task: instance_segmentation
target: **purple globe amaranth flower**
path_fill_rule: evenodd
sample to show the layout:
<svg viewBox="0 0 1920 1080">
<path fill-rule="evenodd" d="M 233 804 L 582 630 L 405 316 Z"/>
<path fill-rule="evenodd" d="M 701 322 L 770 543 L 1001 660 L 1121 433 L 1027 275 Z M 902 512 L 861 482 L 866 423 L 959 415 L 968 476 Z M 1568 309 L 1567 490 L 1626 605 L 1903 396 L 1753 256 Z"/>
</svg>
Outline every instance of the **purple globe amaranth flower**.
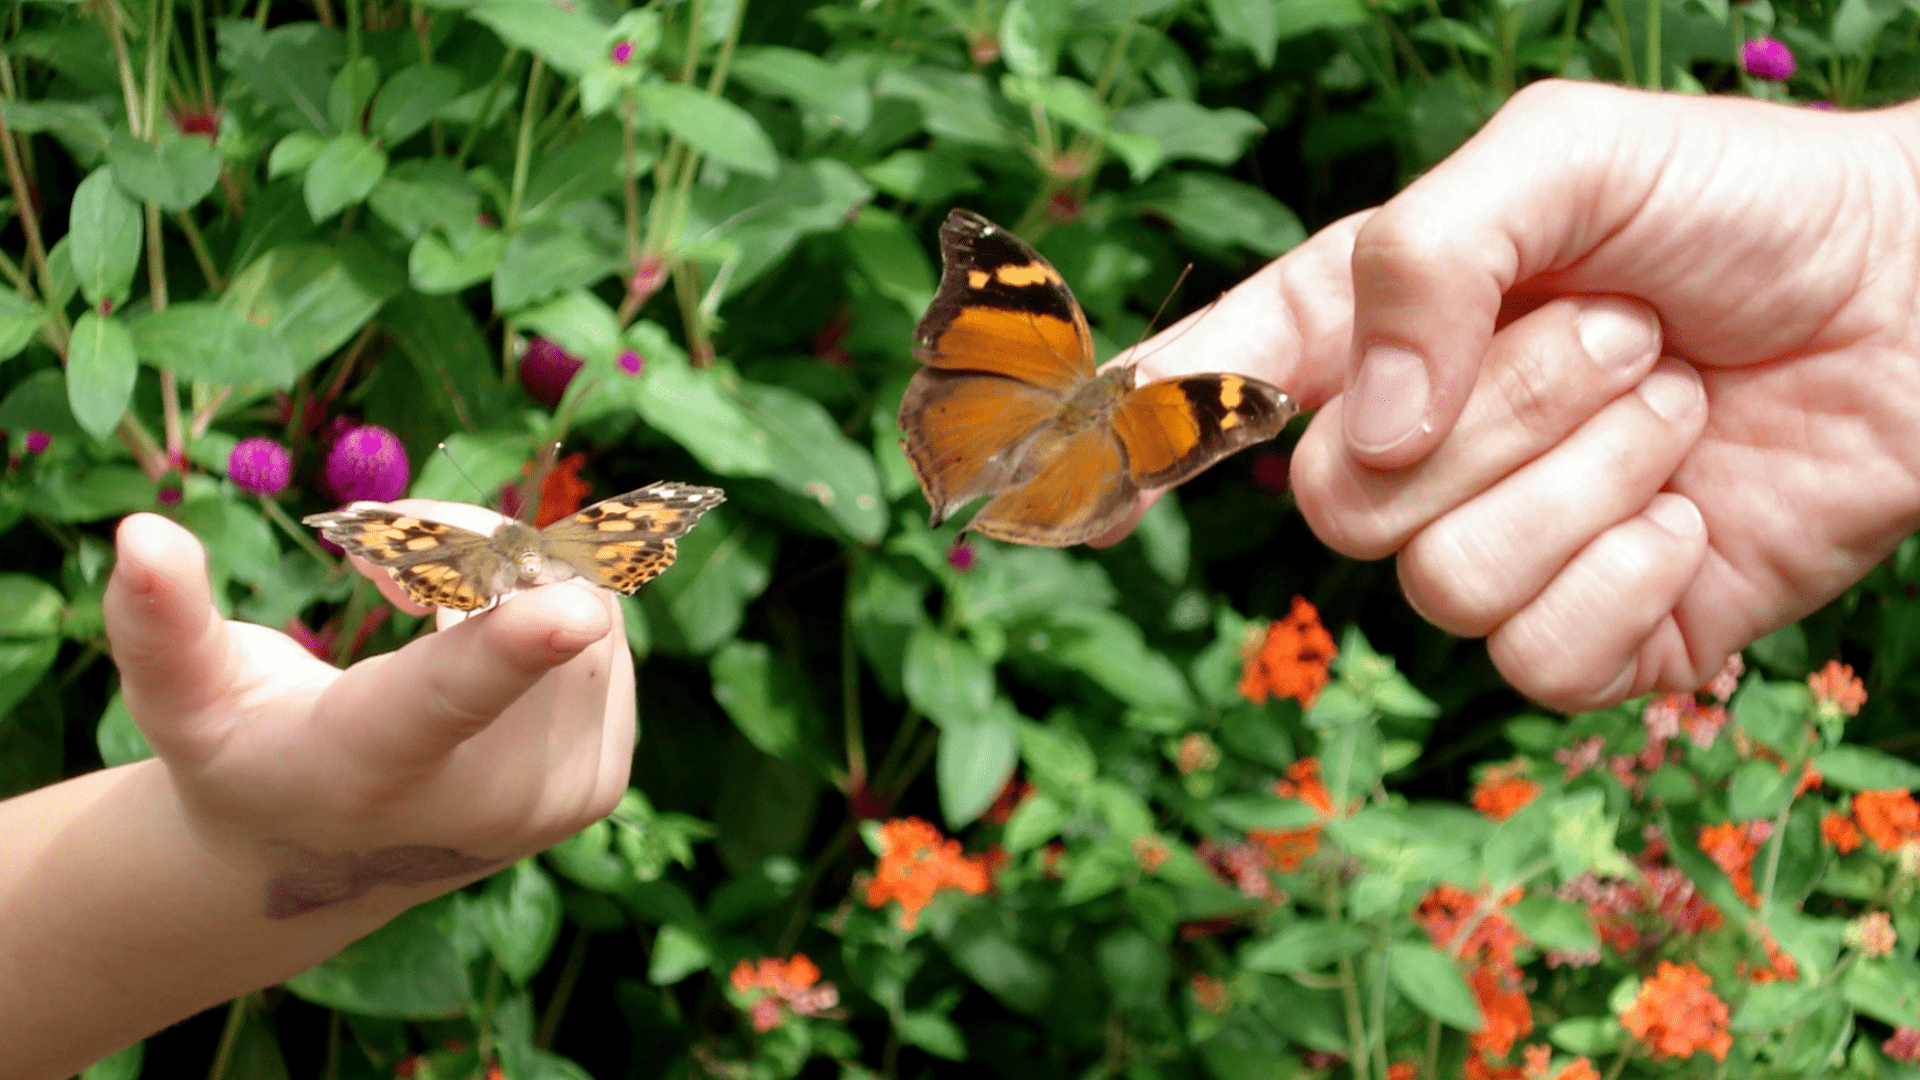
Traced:
<svg viewBox="0 0 1920 1080">
<path fill-rule="evenodd" d="M 335 495 L 345 502 L 363 500 L 387 502 L 405 493 L 409 479 L 409 466 L 405 451 L 398 437 L 387 429 L 374 425 L 362 425 L 342 435 L 329 452 L 325 467 L 326 480 Z"/>
<path fill-rule="evenodd" d="M 33 454 L 43 453 L 50 445 L 52 436 L 48 432 L 36 430 L 29 430 L 26 435 L 25 442 L 25 448 L 28 453 Z"/>
<path fill-rule="evenodd" d="M 572 379 L 582 366 L 582 362 L 551 341 L 542 337 L 533 337 L 519 365 L 519 377 L 523 387 L 530 396 L 548 408 L 557 407 Z"/>
<path fill-rule="evenodd" d="M 623 65 L 630 62 L 634 51 L 633 43 L 626 41 L 621 41 L 614 45 L 611 51 L 611 59 L 617 64 Z"/>
<path fill-rule="evenodd" d="M 963 542 L 956 544 L 949 549 L 947 557 L 950 566 L 957 571 L 964 573 L 971 570 L 975 562 L 975 552 L 971 546 Z"/>
<path fill-rule="evenodd" d="M 1784 81 L 1796 71 L 1797 65 L 1791 50 L 1785 43 L 1770 37 L 1748 40 L 1742 48 L 1742 60 L 1745 70 L 1756 78 L 1773 81 Z"/>
<path fill-rule="evenodd" d="M 251 437 L 240 442 L 231 453 L 228 464 L 228 477 L 241 488 L 258 495 L 269 497 L 277 495 L 287 487 L 291 477 L 291 460 L 288 450 L 275 440 L 262 437 Z"/>
<path fill-rule="evenodd" d="M 178 504 L 182 498 L 182 489 L 178 486 L 163 486 L 158 490 L 157 499 L 161 505 L 170 506 Z"/>
<path fill-rule="evenodd" d="M 618 358 L 619 369 L 625 374 L 631 377 L 638 377 L 644 372 L 644 359 L 637 350 L 627 349 L 621 352 Z"/>
</svg>

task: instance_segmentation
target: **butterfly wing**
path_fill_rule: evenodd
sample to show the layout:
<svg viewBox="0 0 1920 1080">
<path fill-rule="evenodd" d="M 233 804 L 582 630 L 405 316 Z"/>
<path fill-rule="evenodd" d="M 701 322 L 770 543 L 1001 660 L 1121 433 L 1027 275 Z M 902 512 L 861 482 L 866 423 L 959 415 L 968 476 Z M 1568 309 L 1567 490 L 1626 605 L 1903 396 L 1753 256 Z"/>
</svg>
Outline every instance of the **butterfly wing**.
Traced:
<svg viewBox="0 0 1920 1080">
<path fill-rule="evenodd" d="M 383 508 L 367 507 L 310 515 L 302 519 L 302 523 L 319 529 L 326 538 L 354 555 L 387 569 L 413 600 L 421 605 L 470 611 L 482 607 L 507 590 L 518 574 L 488 535 Z"/>
<path fill-rule="evenodd" d="M 1083 314 L 1061 276 L 1029 244 L 977 214 L 955 209 L 940 231 L 944 271 L 935 297 L 915 331 L 916 354 L 921 361 L 937 369 L 976 371 L 1018 380 L 1063 400 L 1093 376 L 1095 368 L 1092 340 Z"/>
<path fill-rule="evenodd" d="M 1126 453 L 1128 473 L 1135 484 L 1144 488 L 1168 487 L 1181 483 L 1228 455 L 1253 444 L 1275 437 L 1298 409 L 1290 397 L 1268 383 L 1239 375 L 1214 373 L 1161 380 L 1136 388 L 1122 396 L 1111 416 L 1113 429 Z"/>
<path fill-rule="evenodd" d="M 1094 424 L 1073 432 L 1047 448 L 1046 462 L 1032 479 L 993 498 L 973 517 L 967 528 L 1000 540 L 1042 546 L 1069 546 L 1099 537 L 1123 520 L 1134 504 L 1139 490 L 1129 476 L 1125 454 L 1111 428 Z"/>
<path fill-rule="evenodd" d="M 671 565 L 677 554 L 674 539 L 687 533 L 705 513 L 725 500 L 722 489 L 672 482 L 659 482 L 591 506 L 542 530 L 539 541 L 545 560 L 560 562 L 591 582 L 630 595 Z"/>
<path fill-rule="evenodd" d="M 1060 404 L 1050 396 L 1012 379 L 930 369 L 917 373 L 903 400 L 902 411 L 905 451 L 932 510 L 932 524 L 937 525 L 974 498 L 1008 488 L 1033 438 L 1060 411 Z"/>
</svg>

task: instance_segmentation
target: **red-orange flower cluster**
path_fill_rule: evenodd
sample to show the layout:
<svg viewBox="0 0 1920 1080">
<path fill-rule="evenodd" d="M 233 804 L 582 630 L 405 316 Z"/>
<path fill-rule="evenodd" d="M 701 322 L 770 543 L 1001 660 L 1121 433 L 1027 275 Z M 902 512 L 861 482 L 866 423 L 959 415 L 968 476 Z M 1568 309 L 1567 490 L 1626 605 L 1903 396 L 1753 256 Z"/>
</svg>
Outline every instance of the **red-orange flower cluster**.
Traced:
<svg viewBox="0 0 1920 1080">
<path fill-rule="evenodd" d="M 1231 993 L 1226 983 L 1218 978 L 1204 973 L 1199 973 L 1192 976 L 1191 987 L 1195 1002 L 1203 1009 L 1210 1012 L 1223 1012 L 1231 1005 Z"/>
<path fill-rule="evenodd" d="M 1647 1043 L 1655 1060 L 1689 1057 L 1702 1049 L 1719 1061 L 1724 1061 L 1733 1041 L 1727 1029 L 1729 1009 L 1712 991 L 1712 979 L 1689 960 L 1680 966 L 1662 960 L 1654 977 L 1645 981 L 1630 1006 L 1620 1019 L 1623 1026 L 1638 1039 Z"/>
<path fill-rule="evenodd" d="M 1533 801 L 1542 791 L 1541 785 L 1524 777 L 1525 762 L 1511 766 L 1495 766 L 1486 770 L 1471 797 L 1472 804 L 1477 811 L 1496 821 L 1504 821 Z"/>
<path fill-rule="evenodd" d="M 765 957 L 755 961 L 741 960 L 730 972 L 730 982 L 736 993 L 752 998 L 751 1021 L 756 1030 L 763 1033 L 780 1025 L 788 1010 L 802 1016 L 815 1016 L 833 1008 L 839 1003 L 837 988 L 832 983 L 820 983 L 820 969 L 804 954 L 796 954 L 789 959 Z"/>
<path fill-rule="evenodd" d="M 1852 815 L 1860 830 L 1880 848 L 1891 851 L 1920 838 L 1920 806 L 1906 790 L 1861 791 L 1853 796 Z"/>
<path fill-rule="evenodd" d="M 954 888 L 975 896 L 991 888 L 991 873 L 986 858 L 964 856 L 959 841 L 944 838 L 937 828 L 917 817 L 887 821 L 880 829 L 883 851 L 875 872 L 867 887 L 866 902 L 875 909 L 894 899 L 902 905 L 901 928 L 909 931 L 917 925 L 917 917 L 941 888 Z"/>
<path fill-rule="evenodd" d="M 1248 840 L 1266 849 L 1280 873 L 1292 873 L 1307 858 L 1317 851 L 1323 826 L 1318 823 L 1295 829 L 1252 828 L 1247 831 Z M 1303 801 L 1317 811 L 1322 818 L 1330 819 L 1335 815 L 1332 800 L 1321 779 L 1317 758 L 1309 757 L 1298 760 L 1288 767 L 1286 777 L 1276 783 L 1275 792 L 1282 798 Z"/>
<path fill-rule="evenodd" d="M 1752 907 L 1761 903 L 1752 878 L 1752 863 L 1762 844 L 1771 834 L 1773 824 L 1763 819 L 1743 822 L 1728 822 L 1700 827 L 1698 846 L 1726 873 L 1744 902 Z"/>
<path fill-rule="evenodd" d="M 1467 966 L 1466 977 L 1484 1016 L 1484 1028 L 1470 1036 L 1469 1073 L 1491 1078 L 1502 1073 L 1492 1062 L 1509 1054 L 1514 1043 L 1532 1030 L 1533 1022 L 1521 972 L 1513 958 L 1513 951 L 1526 941 L 1501 910 L 1521 899 L 1523 891 L 1516 887 L 1497 899 L 1483 897 L 1446 882 L 1429 891 L 1412 914 L 1415 921 L 1426 931 L 1431 941 Z"/>
<path fill-rule="evenodd" d="M 1845 716 L 1856 716 L 1867 699 L 1863 683 L 1856 677 L 1851 666 L 1830 659 L 1821 670 L 1808 677 L 1808 682 L 1817 702 L 1835 707 Z"/>
<path fill-rule="evenodd" d="M 1295 597 L 1288 615 L 1269 624 L 1261 637 L 1250 640 L 1243 652 L 1243 673 L 1238 685 L 1239 693 L 1254 703 L 1264 703 L 1269 696 L 1292 697 L 1308 708 L 1329 680 L 1330 665 L 1338 650 L 1329 633 L 1320 624 L 1316 609 L 1305 598 Z"/>
<path fill-rule="evenodd" d="M 1864 843 L 1860 831 L 1850 816 L 1836 812 L 1828 812 L 1821 818 L 1820 829 L 1824 841 L 1842 854 L 1847 854 L 1859 848 Z"/>
<path fill-rule="evenodd" d="M 1578 1057 L 1556 1072 L 1551 1070 L 1551 1048 L 1546 1044 L 1536 1044 L 1526 1047 L 1523 1053 L 1524 1066 L 1523 1075 L 1527 1080 L 1600 1080 L 1599 1074 L 1589 1059 L 1583 1056 Z"/>
</svg>

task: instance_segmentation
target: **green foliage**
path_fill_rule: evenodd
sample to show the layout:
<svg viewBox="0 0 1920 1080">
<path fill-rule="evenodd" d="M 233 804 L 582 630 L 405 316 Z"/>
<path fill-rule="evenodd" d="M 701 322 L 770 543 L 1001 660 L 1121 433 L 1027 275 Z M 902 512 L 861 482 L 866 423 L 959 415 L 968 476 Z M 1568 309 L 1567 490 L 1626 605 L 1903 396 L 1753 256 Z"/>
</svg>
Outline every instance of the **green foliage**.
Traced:
<svg viewBox="0 0 1920 1080">
<path fill-rule="evenodd" d="M 1900 3 L 1241 0 L 809 0 L 805 3 L 456 0 L 208 8 L 196 1 L 155 7 L 37 3 L 8 8 L 0 136 L 14 140 L 0 300 L 0 537 L 0 795 L 152 755 L 109 676 L 100 609 L 113 519 L 136 509 L 168 512 L 203 538 L 223 611 L 308 634 L 345 662 L 398 647 L 426 624 L 371 617 L 378 599 L 291 522 L 334 503 L 321 472 L 338 423 L 379 423 L 401 436 L 419 497 L 493 496 L 559 442 L 600 496 L 664 478 L 725 485 L 730 501 L 680 543 L 678 564 L 624 607 L 645 720 L 632 788 L 615 813 L 540 855 L 412 911 L 276 991 L 235 1001 L 227 1020 L 98 1063 L 89 1080 L 200 1074 L 218 1056 L 228 1076 L 321 1076 L 292 1050 L 326 1044 L 326 1075 L 545 1078 L 706 1075 L 1251 1077 L 1457 1075 L 1513 1011 L 1486 995 L 1490 971 L 1526 1003 L 1531 1042 L 1630 1077 L 1711 1075 L 1710 1056 L 1660 1061 L 1619 1020 L 1666 960 L 1697 963 L 1731 1011 L 1728 1076 L 1911 1077 L 1880 1048 L 1894 1027 L 1920 1024 L 1920 918 L 1910 851 L 1834 851 L 1821 830 L 1857 793 L 1912 789 L 1916 543 L 1830 609 L 1760 641 L 1718 736 L 1656 737 L 1637 706 L 1565 719 L 1521 713 L 1479 653 L 1405 614 L 1390 575 L 1319 553 L 1271 484 L 1282 454 L 1257 447 L 1159 503 L 1128 542 L 1105 552 L 955 546 L 958 523 L 933 529 L 894 427 L 916 322 L 937 284 L 936 224 L 953 204 L 981 210 L 1036 242 L 1073 284 L 1105 354 L 1132 342 L 1190 260 L 1189 307 L 1445 157 L 1523 83 L 1549 75 L 1870 107 L 1914 92 L 1916 14 Z M 1243 648 L 1301 593 L 1342 633 L 1339 659 L 1317 700 L 1249 702 L 1237 690 Z M 875 871 L 890 853 L 877 822 L 913 815 L 957 833 L 954 879 L 912 920 Z M 263 434 L 289 447 L 295 482 L 264 501 L 225 476 L 234 444 Z M 1808 669 L 1842 651 L 1861 665 L 1872 699 L 1857 718 L 1808 690 Z M 1805 61 L 1784 86 L 1742 75 L 1735 46 L 1762 33 L 1785 39 Z M 803 953 L 822 969 L 819 983 L 753 987 L 735 965 Z M 580 361 L 571 381 L 541 390 L 522 365 L 536 336 Z M 1898 935 L 1885 956 L 1849 920 L 1881 912 Z"/>
</svg>

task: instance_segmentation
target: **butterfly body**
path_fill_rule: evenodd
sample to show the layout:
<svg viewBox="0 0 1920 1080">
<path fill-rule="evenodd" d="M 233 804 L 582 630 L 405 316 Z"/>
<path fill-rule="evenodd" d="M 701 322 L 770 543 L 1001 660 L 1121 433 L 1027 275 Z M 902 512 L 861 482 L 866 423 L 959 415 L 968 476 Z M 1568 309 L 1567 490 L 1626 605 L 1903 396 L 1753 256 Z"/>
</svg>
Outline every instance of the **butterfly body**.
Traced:
<svg viewBox="0 0 1920 1080">
<path fill-rule="evenodd" d="M 1094 539 L 1124 520 L 1142 488 L 1176 485 L 1238 449 L 1275 436 L 1296 410 L 1289 396 L 1261 380 L 1225 373 L 1196 374 L 1138 385 L 1130 365 L 1097 372 L 1087 320 L 1060 275 L 1029 245 L 977 214 L 955 209 L 941 229 L 943 273 L 938 293 L 916 330 L 916 356 L 926 365 L 911 379 L 899 412 L 905 450 L 930 505 L 935 526 L 976 497 L 992 496 L 967 527 L 1002 540 L 1061 547 Z"/>
<path fill-rule="evenodd" d="M 629 595 L 671 565 L 676 555 L 675 538 L 685 534 L 708 510 L 725 500 L 721 489 L 670 482 L 661 482 L 603 501 L 539 530 L 521 522 L 508 519 L 488 535 L 377 505 L 311 515 L 302 520 L 346 550 L 386 569 L 418 604 L 473 611 L 517 590 L 577 577 Z"/>
</svg>

